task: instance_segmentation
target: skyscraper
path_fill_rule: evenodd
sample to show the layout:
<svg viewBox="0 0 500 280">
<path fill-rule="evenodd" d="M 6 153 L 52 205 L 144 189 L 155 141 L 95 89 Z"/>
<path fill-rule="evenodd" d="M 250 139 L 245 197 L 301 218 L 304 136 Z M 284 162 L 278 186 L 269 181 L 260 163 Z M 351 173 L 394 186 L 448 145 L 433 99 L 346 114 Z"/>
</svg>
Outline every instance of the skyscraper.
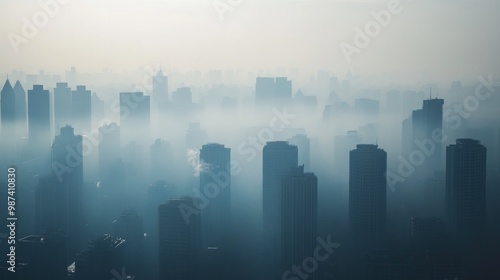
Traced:
<svg viewBox="0 0 500 280">
<path fill-rule="evenodd" d="M 67 125 L 72 124 L 71 114 L 72 106 L 72 98 L 71 89 L 68 85 L 68 83 L 57 83 L 54 89 L 54 118 L 56 134 L 58 134 L 61 128 Z"/>
<path fill-rule="evenodd" d="M 385 151 L 376 145 L 366 144 L 359 144 L 356 149 L 350 152 L 349 173 L 349 225 L 353 238 L 358 241 L 360 245 L 370 247 L 379 244 L 382 239 L 385 230 L 386 220 L 386 185 L 387 155 Z"/>
<path fill-rule="evenodd" d="M 102 139 L 98 147 L 99 151 L 99 165 L 100 179 L 107 183 L 110 181 L 114 180 L 118 170 L 117 169 L 121 161 L 120 129 L 120 128 L 115 122 L 110 124 L 105 124 L 99 128 L 99 138 Z"/>
<path fill-rule="evenodd" d="M 30 147 L 33 152 L 35 157 L 46 156 L 50 148 L 51 139 L 50 128 L 50 101 L 49 90 L 44 90 L 42 85 L 34 85 L 32 89 L 28 91 L 28 109 L 29 141 Z"/>
<path fill-rule="evenodd" d="M 195 209 L 195 205 L 192 198 L 182 198 L 180 199 L 169 199 L 166 203 L 159 205 L 159 246 L 160 280 L 164 280 L 197 279 L 200 261 L 199 256 L 201 248 L 201 221 L 200 216 L 195 214 L 186 216 L 188 209 Z"/>
<path fill-rule="evenodd" d="M 120 95 L 120 121 L 122 145 L 126 146 L 129 142 L 133 141 L 139 144 L 149 143 L 150 133 L 150 97 L 141 92 L 122 92 Z"/>
<path fill-rule="evenodd" d="M 441 143 L 434 140 L 437 133 L 442 133 L 443 108 L 444 100 L 435 98 L 424 100 L 422 109 L 414 110 L 412 113 L 412 146 L 413 150 L 419 149 L 423 142 L 432 141 L 435 147 L 426 160 L 425 165 L 424 175 L 429 175 L 437 170 L 441 170 L 442 158 L 442 147 Z"/>
<path fill-rule="evenodd" d="M 274 274 L 279 273 L 281 260 L 282 230 L 281 224 L 282 220 L 282 210 L 283 180 L 293 172 L 298 166 L 298 150 L 296 146 L 292 146 L 288 142 L 282 141 L 276 141 L 274 142 L 267 142 L 263 149 L 263 218 L 264 242 L 266 258 L 268 258 L 267 262 Z"/>
<path fill-rule="evenodd" d="M 478 140 L 468 139 L 457 139 L 455 144 L 447 146 L 446 153 L 446 201 L 448 220 L 455 232 L 460 236 L 466 236 L 480 232 L 484 225 L 485 220 L 486 188 L 486 148 Z"/>
<path fill-rule="evenodd" d="M 312 173 L 304 173 L 304 166 L 300 166 L 283 180 L 283 193 L 282 197 L 283 207 L 282 224 L 283 228 L 282 233 L 282 272 L 291 269 L 292 265 L 300 264 L 308 257 L 312 257 L 316 246 L 317 230 L 317 204 L 318 186 L 317 177 Z M 313 273 L 308 279 L 317 279 Z"/>
<path fill-rule="evenodd" d="M 11 85 L 9 80 L 6 80 L 1 92 L 0 101 L 1 107 L 0 105 L 1 129 L 2 141 L 4 144 L 7 142 L 11 144 L 15 143 L 17 137 L 16 136 L 16 98 L 14 90 Z"/>
<path fill-rule="evenodd" d="M 92 122 L 91 113 L 92 115 L 91 106 L 91 91 L 86 89 L 86 86 L 82 85 L 78 85 L 71 95 L 71 115 L 72 125 L 77 132 L 78 133 L 83 133 L 85 130 L 88 134 L 91 130 Z"/>
<path fill-rule="evenodd" d="M 157 112 L 159 108 L 167 102 L 168 102 L 168 78 L 167 76 L 163 74 L 162 70 L 159 70 L 155 76 L 153 78 L 153 82 L 152 101 L 151 99 L 152 105 L 152 111 L 153 111 Z"/>
<path fill-rule="evenodd" d="M 231 177 L 230 154 L 231 150 L 220 144 L 207 144 L 202 146 L 200 153 L 200 162 L 205 166 L 200 173 L 200 190 L 202 194 L 210 197 L 210 202 L 202 211 L 202 221 L 203 247 L 216 247 L 222 250 L 227 249 L 226 245 L 230 225 L 231 185 Z"/>
<path fill-rule="evenodd" d="M 165 180 L 169 177 L 169 172 L 172 168 L 172 157 L 171 148 L 169 142 L 161 139 L 156 139 L 154 143 L 150 146 L 150 165 L 151 177 L 154 181 Z"/>
</svg>

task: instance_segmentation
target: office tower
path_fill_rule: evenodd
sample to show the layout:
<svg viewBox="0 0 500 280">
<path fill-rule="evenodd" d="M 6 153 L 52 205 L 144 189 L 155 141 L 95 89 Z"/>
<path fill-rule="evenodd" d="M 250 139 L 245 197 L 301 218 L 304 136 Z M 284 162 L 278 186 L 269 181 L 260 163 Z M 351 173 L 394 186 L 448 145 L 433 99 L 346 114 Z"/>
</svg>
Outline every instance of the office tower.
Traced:
<svg viewBox="0 0 500 280">
<path fill-rule="evenodd" d="M 72 91 L 71 102 L 71 113 L 72 125 L 77 132 L 83 134 L 88 134 L 91 130 L 92 123 L 91 114 L 92 114 L 91 107 L 91 91 L 86 89 L 86 86 L 82 85 L 78 85 L 74 91 Z M 86 131 L 86 133 L 82 132 Z"/>
<path fill-rule="evenodd" d="M 107 184 L 108 179 L 112 181 L 117 173 L 121 160 L 120 130 L 120 128 L 115 122 L 110 124 L 105 124 L 99 128 L 99 138 L 102 139 L 98 147 L 99 151 L 99 164 L 100 178 Z"/>
<path fill-rule="evenodd" d="M 40 279 L 67 280 L 66 247 L 66 238 L 62 231 L 52 231 L 41 235 L 32 235 L 20 238 L 17 245 L 19 249 L 18 256 L 22 259 L 25 275 L 24 279 Z"/>
<path fill-rule="evenodd" d="M 282 226 L 282 271 L 290 270 L 293 265 L 301 264 L 305 259 L 314 255 L 314 250 L 316 246 L 317 230 L 317 216 L 318 184 L 317 177 L 312 173 L 304 173 L 304 166 L 300 166 L 283 180 L 283 190 L 282 201 L 283 205 Z M 318 279 L 313 272 L 308 279 Z"/>
<path fill-rule="evenodd" d="M 150 97 L 145 95 L 141 92 L 122 92 L 120 95 L 120 112 L 121 144 L 125 146 L 130 142 L 137 142 L 137 144 L 142 144 L 149 143 L 150 133 Z"/>
<path fill-rule="evenodd" d="M 260 107 L 264 106 L 281 106 L 286 105 L 290 103 L 292 98 L 292 82 L 285 77 L 269 78 L 271 77 L 257 77 L 256 80 L 255 102 L 256 106 Z"/>
<path fill-rule="evenodd" d="M 68 85 L 68 83 L 57 83 L 54 89 L 54 118 L 56 134 L 58 134 L 61 128 L 67 125 L 72 125 L 72 98 L 71 89 Z"/>
<path fill-rule="evenodd" d="M 484 226 L 485 218 L 486 190 L 486 148 L 478 140 L 468 139 L 457 139 L 455 144 L 447 146 L 446 151 L 446 201 L 448 220 L 452 228 L 458 235 L 463 237 L 472 235 L 481 232 Z"/>
<path fill-rule="evenodd" d="M 18 138 L 23 137 L 27 137 L 27 128 L 28 130 L 27 123 L 27 110 L 26 97 L 26 93 L 20 82 L 17 80 L 13 88 L 15 95 L 15 100 L 16 122 L 16 132 Z"/>
<path fill-rule="evenodd" d="M 298 150 L 298 163 L 299 165 L 303 165 L 305 170 L 310 170 L 311 166 L 310 165 L 310 139 L 304 134 L 297 134 L 288 140 L 289 144 L 294 145 L 292 146 L 297 146 Z"/>
<path fill-rule="evenodd" d="M 298 166 L 298 148 L 284 141 L 277 141 L 273 142 L 267 142 L 263 149 L 263 222 L 265 255 L 268 260 L 267 263 L 272 271 L 272 275 L 279 273 L 281 260 L 282 226 L 281 228 L 282 216 L 282 198 L 283 180 L 295 170 Z"/>
<path fill-rule="evenodd" d="M 16 132 L 16 98 L 15 93 L 8 79 L 7 79 L 2 89 L 0 99 L 1 109 L 0 107 L 1 127 L 1 142 L 5 145 L 11 149 L 13 145 L 15 145 L 17 139 Z"/>
<path fill-rule="evenodd" d="M 190 213 L 190 209 L 197 209 L 192 198 L 183 198 L 179 199 L 170 199 L 165 203 L 159 206 L 159 248 L 160 280 L 198 279 L 199 266 L 200 262 L 199 256 L 201 248 L 201 222 L 200 215 L 195 213 Z"/>
<path fill-rule="evenodd" d="M 152 98 L 151 103 L 152 101 L 152 111 L 157 112 L 159 108 L 163 105 L 168 102 L 168 78 L 161 70 L 157 72 L 157 73 L 153 78 L 153 85 Z"/>
<path fill-rule="evenodd" d="M 204 167 L 200 173 L 200 189 L 201 193 L 210 198 L 210 202 L 202 211 L 202 221 L 203 247 L 217 247 L 223 251 L 227 249 L 227 243 L 230 225 L 231 185 L 231 177 L 230 154 L 231 150 L 220 144 L 207 144 L 202 146 L 200 153 L 200 162 Z"/>
<path fill-rule="evenodd" d="M 50 148 L 51 139 L 50 128 L 50 101 L 49 90 L 44 90 L 42 85 L 34 85 L 32 90 L 28 90 L 28 121 L 29 143 L 35 157 L 42 157 L 46 156 Z"/>
<path fill-rule="evenodd" d="M 334 143 L 334 171 L 339 178 L 344 179 L 347 183 L 349 171 L 349 152 L 355 149 L 358 144 L 362 144 L 362 136 L 356 131 L 349 131 L 344 135 L 339 135 L 335 136 Z"/>
<path fill-rule="evenodd" d="M 166 180 L 169 176 L 169 170 L 172 169 L 172 154 L 170 145 L 167 141 L 160 139 L 156 139 L 154 143 L 150 146 L 150 163 L 151 179 L 155 181 Z"/>
<path fill-rule="evenodd" d="M 112 223 L 112 235 L 120 238 L 126 240 L 126 245 L 123 250 L 123 259 L 127 272 L 139 278 L 142 274 L 145 263 L 143 262 L 144 258 L 144 239 L 143 218 L 137 214 L 136 210 L 128 210 L 123 212 L 121 216 Z"/>
<path fill-rule="evenodd" d="M 188 87 L 181 87 L 172 93 L 172 100 L 173 110 L 178 113 L 184 115 L 185 115 L 191 112 L 194 107 L 193 108 L 192 94 L 191 89 Z"/>
<path fill-rule="evenodd" d="M 387 155 L 385 151 L 376 145 L 366 144 L 359 144 L 356 149 L 350 152 L 349 173 L 349 225 L 353 238 L 358 241 L 361 246 L 366 247 L 371 247 L 377 245 L 381 245 L 382 238 L 385 230 L 386 220 L 386 185 Z"/>
<path fill-rule="evenodd" d="M 123 279 L 127 279 L 127 277 L 132 275 L 122 275 L 122 268 L 125 268 L 123 260 L 123 250 L 126 245 L 126 241 L 120 238 L 114 237 L 108 234 L 104 234 L 89 243 L 87 248 L 82 252 L 77 255 L 75 263 L 75 280 L 86 280 L 90 279 L 97 280 L 107 280 L 115 278 L 114 270 Z"/>
<path fill-rule="evenodd" d="M 68 247 L 69 257 L 77 252 L 77 245 L 80 241 L 80 235 L 84 227 L 83 208 L 83 164 L 82 148 L 83 144 L 82 135 L 74 135 L 74 129 L 70 126 L 66 126 L 61 129 L 60 135 L 56 136 L 52 145 L 51 161 L 51 165 L 54 177 L 60 187 L 59 191 L 62 193 L 62 197 L 58 204 L 62 204 L 61 209 L 64 209 L 63 220 L 64 228 L 68 234 Z"/>
<path fill-rule="evenodd" d="M 425 175 L 429 175 L 438 170 L 441 170 L 442 146 L 440 141 L 436 141 L 436 134 L 442 133 L 443 108 L 444 100 L 435 98 L 435 99 L 424 100 L 422 109 L 414 110 L 411 117 L 412 123 L 412 146 L 413 150 L 422 149 L 423 143 L 431 142 L 431 144 L 425 144 L 430 150 L 429 154 L 425 161 L 425 169 L 422 174 Z M 435 148 L 433 150 L 430 145 L 431 145 Z"/>
</svg>

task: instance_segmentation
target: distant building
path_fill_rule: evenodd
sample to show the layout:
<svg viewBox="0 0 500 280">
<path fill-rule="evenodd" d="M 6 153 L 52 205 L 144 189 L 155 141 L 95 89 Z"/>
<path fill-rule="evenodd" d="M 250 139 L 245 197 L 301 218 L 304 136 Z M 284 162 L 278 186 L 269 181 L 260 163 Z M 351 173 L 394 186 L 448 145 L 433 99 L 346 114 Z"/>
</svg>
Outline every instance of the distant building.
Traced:
<svg viewBox="0 0 500 280">
<path fill-rule="evenodd" d="M 281 106 L 290 104 L 292 99 L 292 82 L 285 77 L 270 78 L 268 77 L 258 77 L 256 80 L 256 88 L 255 103 L 257 107 L 276 106 Z"/>
<path fill-rule="evenodd" d="M 181 199 L 169 199 L 166 203 L 159 206 L 159 246 L 160 280 L 193 279 L 198 279 L 198 273 L 202 273 L 199 269 L 200 262 L 201 242 L 201 220 L 199 215 L 194 214 L 187 217 L 181 210 L 196 209 L 192 198 L 183 198 Z"/>
<path fill-rule="evenodd" d="M 370 247 L 380 245 L 385 232 L 386 220 L 386 179 L 385 175 L 387 170 L 387 155 L 385 151 L 381 149 L 376 145 L 366 144 L 362 144 L 350 152 L 349 173 L 349 224 L 352 235 L 354 239 L 359 241 L 360 245 Z"/>
<path fill-rule="evenodd" d="M 28 130 L 27 123 L 27 112 L 26 93 L 20 82 L 16 81 L 15 85 L 13 88 L 16 97 L 15 98 L 16 123 L 17 125 L 16 129 L 17 137 L 27 137 L 27 128 Z"/>
<path fill-rule="evenodd" d="M 50 113 L 50 101 L 49 90 L 45 90 L 42 85 L 34 85 L 32 89 L 28 91 L 28 107 L 29 139 L 30 147 L 36 157 L 45 157 L 50 149 L 51 138 Z"/>
<path fill-rule="evenodd" d="M 170 143 L 164 140 L 160 139 L 156 139 L 154 143 L 150 146 L 150 170 L 153 181 L 165 180 L 169 177 L 171 168 L 173 168 L 172 163 L 172 153 Z"/>
<path fill-rule="evenodd" d="M 457 139 L 455 144 L 449 145 L 446 150 L 446 202 L 448 219 L 451 226 L 458 235 L 464 237 L 479 233 L 484 228 L 486 203 L 486 148 L 478 140 L 468 139 Z"/>
<path fill-rule="evenodd" d="M 1 141 L 7 150 L 14 151 L 15 144 L 17 139 L 16 122 L 16 95 L 8 79 L 5 83 L 1 91 L 0 101 L 1 133 Z M 10 157 L 9 160 L 13 160 Z"/>
</svg>

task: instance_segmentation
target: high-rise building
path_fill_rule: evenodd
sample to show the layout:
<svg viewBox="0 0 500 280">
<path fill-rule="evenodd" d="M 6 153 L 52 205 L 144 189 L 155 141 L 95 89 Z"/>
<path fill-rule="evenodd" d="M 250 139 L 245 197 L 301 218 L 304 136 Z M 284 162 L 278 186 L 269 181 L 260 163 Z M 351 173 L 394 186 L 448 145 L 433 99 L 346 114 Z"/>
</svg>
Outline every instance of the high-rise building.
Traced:
<svg viewBox="0 0 500 280">
<path fill-rule="evenodd" d="M 267 263 L 272 271 L 273 275 L 279 273 L 281 260 L 282 230 L 281 221 L 282 223 L 282 208 L 283 180 L 293 172 L 298 166 L 298 148 L 285 141 L 276 141 L 274 142 L 267 142 L 263 149 L 263 225 L 266 253 Z"/>
<path fill-rule="evenodd" d="M 202 211 L 202 221 L 203 247 L 216 247 L 223 251 L 227 249 L 226 242 L 228 238 L 230 223 L 231 187 L 231 177 L 230 154 L 231 150 L 220 144 L 207 144 L 202 146 L 200 153 L 200 162 L 204 167 L 200 173 L 200 192 L 210 197 L 210 202 Z"/>
<path fill-rule="evenodd" d="M 310 165 L 310 153 L 311 149 L 310 140 L 305 134 L 297 134 L 288 140 L 288 142 L 292 145 L 297 146 L 298 150 L 298 163 L 299 165 L 303 165 L 305 170 L 310 170 L 311 166 Z"/>
<path fill-rule="evenodd" d="M 446 200 L 448 220 L 450 225 L 459 236 L 465 236 L 480 232 L 484 225 L 485 220 L 486 188 L 486 148 L 478 140 L 468 139 L 457 139 L 455 144 L 447 146 L 446 153 Z"/>
<path fill-rule="evenodd" d="M 443 108 L 444 100 L 435 98 L 424 100 L 422 109 L 414 110 L 411 117 L 412 125 L 412 146 L 413 150 L 421 149 L 419 148 L 423 145 L 420 143 L 432 141 L 434 146 L 434 150 L 432 150 L 425 162 L 425 169 L 422 174 L 429 175 L 437 170 L 441 170 L 442 156 L 442 146 L 440 142 L 435 142 L 436 135 L 442 133 Z"/>
<path fill-rule="evenodd" d="M 6 80 L 1 92 L 0 101 L 1 107 L 0 105 L 1 129 L 2 141 L 5 145 L 5 142 L 13 143 L 17 140 L 16 133 L 16 96 L 14 90 L 11 85 L 9 80 Z"/>
<path fill-rule="evenodd" d="M 358 240 L 360 245 L 370 247 L 381 243 L 386 224 L 386 185 L 387 155 L 385 151 L 376 145 L 366 144 L 359 144 L 356 149 L 350 152 L 349 173 L 349 224 L 353 239 Z"/>
<path fill-rule="evenodd" d="M 165 203 L 159 206 L 159 246 L 160 280 L 198 279 L 197 277 L 199 270 L 200 261 L 199 257 L 201 249 L 201 220 L 199 215 L 192 213 L 192 215 L 187 214 L 190 209 L 196 209 L 193 198 L 183 198 L 179 199 L 170 199 Z"/>
<path fill-rule="evenodd" d="M 68 85 L 68 83 L 57 83 L 54 89 L 54 118 L 56 134 L 58 134 L 61 128 L 67 125 L 71 125 L 72 121 L 71 116 L 72 118 L 72 98 L 71 89 Z"/>
<path fill-rule="evenodd" d="M 417 249 L 422 250 L 436 249 L 439 245 L 443 243 L 445 235 L 445 229 L 444 222 L 440 218 L 434 217 L 415 217 L 411 219 L 410 224 L 411 228 L 410 235 L 413 247 Z"/>
<path fill-rule="evenodd" d="M 149 143 L 150 133 L 150 97 L 145 95 L 141 92 L 122 92 L 120 95 L 120 116 L 121 138 L 122 139 L 121 144 L 125 146 L 130 142 L 135 142 L 138 144 L 142 144 Z"/>
<path fill-rule="evenodd" d="M 91 100 L 92 122 L 92 127 L 98 127 L 103 124 L 102 123 L 102 122 L 105 117 L 105 103 L 103 99 L 101 99 L 95 92 L 93 93 L 92 94 Z"/>
<path fill-rule="evenodd" d="M 35 157 L 45 157 L 50 149 L 51 138 L 50 127 L 50 101 L 49 90 L 44 90 L 42 85 L 34 85 L 32 90 L 28 90 L 28 119 L 29 143 Z"/>
<path fill-rule="evenodd" d="M 66 126 L 61 129 L 60 135 L 56 136 L 52 145 L 51 164 L 54 179 L 55 179 L 62 195 L 61 200 L 56 203 L 61 204 L 60 209 L 64 209 L 62 220 L 64 224 L 64 228 L 68 234 L 68 251 L 70 256 L 77 253 L 77 244 L 81 241 L 80 235 L 84 227 L 83 208 L 83 157 L 82 152 L 83 140 L 81 135 L 74 135 L 74 129 L 70 126 Z"/>
<path fill-rule="evenodd" d="M 157 73 L 153 78 L 153 82 L 152 101 L 151 99 L 152 105 L 152 111 L 153 111 L 157 112 L 159 108 L 165 104 L 168 100 L 168 78 L 161 70 L 157 72 Z"/>
<path fill-rule="evenodd" d="M 288 270 L 294 265 L 302 263 L 308 257 L 312 257 L 316 246 L 317 230 L 317 216 L 318 184 L 317 177 L 312 173 L 304 173 L 304 166 L 300 166 L 283 180 L 283 190 L 282 201 L 283 205 L 282 226 L 282 271 Z M 317 279 L 313 272 L 308 279 Z"/>
<path fill-rule="evenodd" d="M 100 280 L 107 280 L 115 278 L 114 270 L 123 279 L 127 279 L 129 275 L 122 275 L 122 271 L 121 268 L 124 268 L 123 256 L 123 250 L 126 245 L 126 241 L 120 238 L 114 237 L 108 234 L 105 234 L 89 243 L 88 247 L 84 251 L 77 255 L 75 263 L 75 280 L 85 280 L 89 279 Z"/>
<path fill-rule="evenodd" d="M 78 133 L 83 133 L 85 130 L 87 134 L 91 131 L 92 125 L 91 95 L 91 91 L 86 89 L 86 86 L 82 85 L 78 85 L 71 95 L 71 115 L 72 125 Z"/>
</svg>

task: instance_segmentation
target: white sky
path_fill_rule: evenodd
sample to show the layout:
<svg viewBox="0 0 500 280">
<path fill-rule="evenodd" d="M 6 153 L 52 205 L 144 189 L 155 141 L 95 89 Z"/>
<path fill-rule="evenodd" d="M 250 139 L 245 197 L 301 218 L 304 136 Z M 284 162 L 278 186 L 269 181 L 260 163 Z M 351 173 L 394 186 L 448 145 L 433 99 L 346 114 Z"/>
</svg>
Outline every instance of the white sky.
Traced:
<svg viewBox="0 0 500 280">
<path fill-rule="evenodd" d="M 162 65 L 183 70 L 234 69 L 250 70 L 283 67 L 314 71 L 321 69 L 344 73 L 350 70 L 373 73 L 398 71 L 410 74 L 424 71 L 436 78 L 460 78 L 500 72 L 500 15 L 500 0 L 400 0 L 404 10 L 390 21 L 360 54 L 352 56 L 352 62 L 348 64 L 339 47 L 340 42 L 353 43 L 355 26 L 364 28 L 366 23 L 373 19 L 369 12 L 386 9 L 388 0 L 244 0 L 231 11 L 224 14 L 225 18 L 222 22 L 213 6 L 215 0 L 68 0 L 38 33 L 26 43 L 19 46 L 19 52 L 15 54 L 7 35 L 12 32 L 22 36 L 23 18 L 33 21 L 33 14 L 43 11 L 37 0 L 0 0 L 0 47 L 1 53 L 0 74 L 16 69 L 34 73 L 41 69 L 59 73 L 73 65 L 83 71 L 99 71 L 106 67 L 117 71 L 137 69 L 146 65 Z"/>
</svg>

